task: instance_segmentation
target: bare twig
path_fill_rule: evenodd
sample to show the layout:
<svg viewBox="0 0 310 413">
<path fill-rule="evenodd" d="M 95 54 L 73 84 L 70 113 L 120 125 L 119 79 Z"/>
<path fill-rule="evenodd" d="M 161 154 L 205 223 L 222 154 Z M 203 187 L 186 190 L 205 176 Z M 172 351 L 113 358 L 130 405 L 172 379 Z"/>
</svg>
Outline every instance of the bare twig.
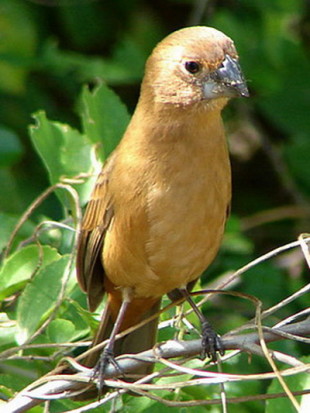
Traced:
<svg viewBox="0 0 310 413">
<path fill-rule="evenodd" d="M 81 211 L 79 205 L 79 201 L 78 196 L 75 190 L 69 185 L 67 185 L 62 183 L 58 183 L 46 189 L 37 199 L 35 199 L 32 203 L 27 209 L 22 216 L 15 227 L 11 235 L 6 248 L 3 255 L 4 259 L 8 256 L 12 246 L 13 241 L 16 235 L 24 224 L 39 205 L 49 197 L 55 190 L 60 189 L 67 191 L 70 195 L 73 201 L 75 206 L 74 210 L 76 217 L 76 225 L 78 230 L 81 219 Z"/>
<path fill-rule="evenodd" d="M 45 400 L 51 399 L 57 395 L 57 399 L 67 397 L 71 397 L 83 388 L 89 387 L 89 381 L 93 374 L 92 369 L 87 369 L 83 368 L 77 374 L 68 375 L 46 376 L 33 384 L 19 394 L 6 405 L 5 413 L 17 413 L 24 412 Z M 132 371 L 145 363 L 150 363 L 161 362 L 168 366 L 170 358 L 195 356 L 201 354 L 201 340 L 194 340 L 190 341 L 169 341 L 157 346 L 155 350 L 151 350 L 135 355 L 123 355 L 117 358 L 118 365 L 123 372 L 128 375 Z M 261 375 L 230 375 L 201 370 L 193 369 L 190 372 L 196 376 L 201 375 L 200 383 L 196 380 L 189 383 L 178 385 L 196 385 L 203 382 L 215 383 L 239 380 L 243 377 L 243 380 L 252 380 L 262 378 L 270 378 L 275 377 L 275 373 L 265 373 Z M 246 334 L 234 335 L 235 336 L 227 335 L 223 336 L 223 345 L 226 350 L 233 349 L 237 349 L 251 353 L 251 350 L 256 347 L 259 342 L 259 335 L 255 332 Z M 264 340 L 266 343 L 274 341 L 283 340 L 282 333 L 294 334 L 300 336 L 310 334 L 310 320 L 308 319 L 300 322 L 284 326 L 280 329 L 270 330 L 264 331 Z M 112 386 L 138 392 L 144 389 L 149 390 L 163 388 L 162 386 L 147 384 L 119 382 L 111 379 L 118 377 L 121 373 L 113 365 L 109 365 L 106 370 L 105 379 L 105 383 Z M 281 372 L 281 376 L 309 370 L 310 367 L 300 362 L 295 367 Z M 156 377 L 157 372 L 144 379 L 150 379 Z M 112 395 L 108 395 L 103 401 L 111 400 Z M 176 384 L 174 383 L 165 386 L 175 388 Z M 174 362 L 171 366 L 175 371 L 177 366 Z M 184 367 L 178 367 L 184 373 Z"/>
<path fill-rule="evenodd" d="M 258 212 L 252 215 L 245 217 L 241 219 L 241 227 L 243 231 L 249 230 L 261 225 L 286 219 L 305 219 L 310 217 L 310 207 L 302 205 L 287 205 L 283 206 Z"/>
</svg>

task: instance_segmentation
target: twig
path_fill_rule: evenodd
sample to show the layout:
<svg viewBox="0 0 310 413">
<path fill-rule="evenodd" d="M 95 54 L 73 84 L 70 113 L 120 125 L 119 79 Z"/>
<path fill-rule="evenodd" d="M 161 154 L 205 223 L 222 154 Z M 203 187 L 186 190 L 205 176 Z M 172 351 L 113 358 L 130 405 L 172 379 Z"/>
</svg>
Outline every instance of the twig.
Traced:
<svg viewBox="0 0 310 413">
<path fill-rule="evenodd" d="M 89 386 L 89 381 L 92 376 L 92 369 L 85 369 L 81 372 L 71 375 L 46 376 L 33 384 L 27 389 L 19 394 L 6 405 L 4 413 L 19 413 L 23 412 L 47 399 L 56 394 L 58 399 L 64 397 L 72 397 L 73 392 L 80 391 L 85 386 Z M 190 341 L 169 341 L 156 347 L 156 351 L 151 350 L 135 355 L 124 355 L 117 358 L 118 365 L 123 372 L 127 374 L 136 369 L 145 363 L 153 363 L 171 358 L 194 356 L 201 354 L 201 340 L 194 340 Z M 251 333 L 232 336 L 227 335 L 222 337 L 224 350 L 239 349 L 249 353 L 259 341 L 259 335 L 255 332 Z M 264 332 L 264 341 L 269 342 L 276 341 L 285 339 L 278 333 L 286 333 L 300 335 L 310 335 L 310 319 L 288 325 L 274 331 L 270 330 Z M 135 390 L 133 383 L 116 382 L 109 380 L 120 375 L 119 370 L 112 365 L 107 368 L 105 376 L 106 383 L 116 387 L 124 386 L 128 389 Z M 243 377 L 236 375 L 221 375 L 221 373 L 203 372 L 204 376 L 209 376 L 209 382 L 221 381 L 226 380 L 230 377 L 232 378 Z M 310 367 L 302 364 L 294 368 L 286 370 L 286 374 L 296 374 L 296 372 L 306 371 Z M 252 375 L 253 379 L 274 377 L 274 373 L 265 373 L 262 375 Z M 158 385 L 148 385 L 148 389 L 155 387 Z M 199 370 L 193 370 L 197 376 Z M 244 379 L 249 379 L 251 375 L 247 375 Z M 206 382 L 206 377 L 199 380 Z M 168 386 L 175 387 L 175 383 Z M 109 395 L 107 400 L 112 400 Z M 136 381 L 135 386 L 139 387 Z M 218 379 L 214 379 L 217 374 Z M 154 377 L 154 374 L 148 377 Z M 160 358 L 156 354 L 160 354 Z"/>
</svg>

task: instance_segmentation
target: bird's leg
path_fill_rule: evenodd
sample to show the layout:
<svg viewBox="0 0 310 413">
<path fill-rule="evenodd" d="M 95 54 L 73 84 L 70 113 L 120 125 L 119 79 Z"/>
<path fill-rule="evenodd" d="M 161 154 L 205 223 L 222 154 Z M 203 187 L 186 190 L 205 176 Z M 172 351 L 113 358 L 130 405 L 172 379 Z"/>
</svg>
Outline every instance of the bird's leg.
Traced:
<svg viewBox="0 0 310 413">
<path fill-rule="evenodd" d="M 127 289 L 123 289 L 123 300 L 112 331 L 110 335 L 109 342 L 103 350 L 100 356 L 99 360 L 94 369 L 94 377 L 98 377 L 98 381 L 99 395 L 104 385 L 104 374 L 105 370 L 110 363 L 117 369 L 121 372 L 120 368 L 114 357 L 114 345 L 116 340 L 116 336 L 119 332 L 126 312 L 130 301 L 130 295 Z"/>
<path fill-rule="evenodd" d="M 207 356 L 214 362 L 217 361 L 217 351 L 220 355 L 224 355 L 224 351 L 223 347 L 222 342 L 219 335 L 214 331 L 212 327 L 208 321 L 199 309 L 193 300 L 190 294 L 186 288 L 182 289 L 179 289 L 180 292 L 190 305 L 197 316 L 201 324 L 202 330 L 202 350 L 201 357 L 204 358 Z"/>
</svg>

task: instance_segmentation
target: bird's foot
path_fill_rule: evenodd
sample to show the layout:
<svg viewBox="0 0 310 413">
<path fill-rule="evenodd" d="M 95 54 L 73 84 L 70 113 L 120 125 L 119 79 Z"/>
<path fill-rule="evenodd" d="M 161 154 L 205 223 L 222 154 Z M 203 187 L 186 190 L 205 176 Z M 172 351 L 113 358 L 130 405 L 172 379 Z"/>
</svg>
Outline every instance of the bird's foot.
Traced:
<svg viewBox="0 0 310 413">
<path fill-rule="evenodd" d="M 217 353 L 223 356 L 225 352 L 224 350 L 222 341 L 220 337 L 213 329 L 208 321 L 204 320 L 202 323 L 202 350 L 201 357 L 204 359 L 207 355 L 213 362 L 217 362 Z"/>
<path fill-rule="evenodd" d="M 116 370 L 117 370 L 122 374 L 122 370 L 119 365 L 115 359 L 113 350 L 112 350 L 107 347 L 103 350 L 97 363 L 95 367 L 94 368 L 93 375 L 92 379 L 98 379 L 97 388 L 98 386 L 99 398 L 102 393 L 102 390 L 105 384 L 104 375 L 105 377 L 106 370 L 109 365 L 112 364 Z"/>
</svg>

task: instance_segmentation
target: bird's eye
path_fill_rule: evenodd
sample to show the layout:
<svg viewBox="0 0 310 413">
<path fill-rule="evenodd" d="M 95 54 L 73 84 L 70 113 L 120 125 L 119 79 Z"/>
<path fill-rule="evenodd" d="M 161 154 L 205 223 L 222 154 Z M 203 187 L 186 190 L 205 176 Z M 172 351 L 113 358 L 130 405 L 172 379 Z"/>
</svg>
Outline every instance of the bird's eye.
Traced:
<svg viewBox="0 0 310 413">
<path fill-rule="evenodd" d="M 201 69 L 201 64 L 195 61 L 186 61 L 185 64 L 185 68 L 189 73 L 194 74 L 198 73 Z"/>
</svg>

